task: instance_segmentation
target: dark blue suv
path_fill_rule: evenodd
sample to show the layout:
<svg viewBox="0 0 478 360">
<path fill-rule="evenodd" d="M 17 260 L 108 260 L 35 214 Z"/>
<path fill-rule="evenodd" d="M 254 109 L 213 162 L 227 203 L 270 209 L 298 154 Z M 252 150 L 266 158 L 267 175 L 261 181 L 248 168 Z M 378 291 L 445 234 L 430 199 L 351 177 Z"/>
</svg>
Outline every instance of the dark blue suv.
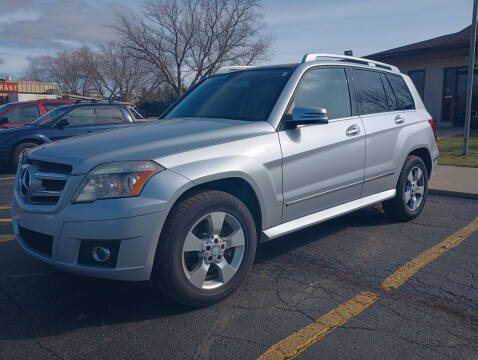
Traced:
<svg viewBox="0 0 478 360">
<path fill-rule="evenodd" d="M 83 102 L 59 107 L 43 115 L 29 125 L 25 126 L 0 130 L 0 163 L 6 165 L 11 164 L 17 167 L 19 156 L 23 150 L 43 144 L 83 134 L 92 133 L 107 129 L 134 125 L 139 120 L 137 112 L 133 109 L 126 105 L 119 103 Z"/>
</svg>

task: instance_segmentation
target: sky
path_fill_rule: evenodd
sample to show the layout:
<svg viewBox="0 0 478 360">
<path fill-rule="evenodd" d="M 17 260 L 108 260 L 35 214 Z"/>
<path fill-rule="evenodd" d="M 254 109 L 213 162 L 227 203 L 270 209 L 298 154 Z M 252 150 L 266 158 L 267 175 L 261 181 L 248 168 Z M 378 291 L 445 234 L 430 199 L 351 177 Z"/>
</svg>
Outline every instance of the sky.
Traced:
<svg viewBox="0 0 478 360">
<path fill-rule="evenodd" d="M 306 52 L 319 52 L 343 54 L 343 50 L 353 50 L 354 55 L 361 56 L 459 31 L 471 24 L 472 0 L 263 0 L 262 5 L 264 31 L 272 35 L 275 39 L 271 58 L 265 63 L 272 64 L 299 62 Z M 52 55 L 61 50 L 74 48 L 84 45 L 96 46 L 118 38 L 111 26 L 114 24 L 116 12 L 139 11 L 142 1 L 123 0 L 0 0 L 0 77 L 9 76 L 18 80 L 28 63 L 28 58 L 43 55 Z"/>
</svg>

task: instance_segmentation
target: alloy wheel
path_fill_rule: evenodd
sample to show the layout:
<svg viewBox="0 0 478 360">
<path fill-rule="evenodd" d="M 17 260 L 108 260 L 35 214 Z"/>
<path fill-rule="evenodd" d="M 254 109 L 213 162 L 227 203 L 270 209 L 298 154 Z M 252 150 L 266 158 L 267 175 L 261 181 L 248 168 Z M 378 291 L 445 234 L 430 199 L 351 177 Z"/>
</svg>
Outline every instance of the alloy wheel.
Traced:
<svg viewBox="0 0 478 360">
<path fill-rule="evenodd" d="M 425 181 L 423 171 L 419 167 L 415 166 L 410 171 L 407 177 L 404 200 L 409 210 L 415 211 L 419 208 L 424 196 L 425 188 Z"/>
<path fill-rule="evenodd" d="M 238 270 L 243 260 L 245 247 L 245 235 L 241 224 L 236 217 L 228 213 L 219 211 L 210 213 L 200 218 L 191 228 L 188 233 L 184 242 L 182 254 L 183 269 L 186 276 L 190 283 L 196 287 L 205 290 L 215 289 L 222 286 L 231 280 Z"/>
</svg>

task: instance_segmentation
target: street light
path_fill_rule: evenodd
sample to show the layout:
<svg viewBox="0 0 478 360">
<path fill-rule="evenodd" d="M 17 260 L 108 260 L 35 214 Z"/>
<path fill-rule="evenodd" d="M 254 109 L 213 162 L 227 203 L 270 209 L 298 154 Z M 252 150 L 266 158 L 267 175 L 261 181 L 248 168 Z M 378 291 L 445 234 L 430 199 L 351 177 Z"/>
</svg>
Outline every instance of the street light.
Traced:
<svg viewBox="0 0 478 360">
<path fill-rule="evenodd" d="M 465 123 L 464 136 L 464 140 L 463 155 L 468 155 L 468 149 L 470 132 L 471 116 L 472 97 L 473 85 L 473 79 L 475 56 L 476 35 L 477 27 L 477 22 L 478 0 L 474 0 L 472 19 L 471 33 L 470 42 L 470 49 L 468 69 L 467 97 L 466 104 Z"/>
</svg>

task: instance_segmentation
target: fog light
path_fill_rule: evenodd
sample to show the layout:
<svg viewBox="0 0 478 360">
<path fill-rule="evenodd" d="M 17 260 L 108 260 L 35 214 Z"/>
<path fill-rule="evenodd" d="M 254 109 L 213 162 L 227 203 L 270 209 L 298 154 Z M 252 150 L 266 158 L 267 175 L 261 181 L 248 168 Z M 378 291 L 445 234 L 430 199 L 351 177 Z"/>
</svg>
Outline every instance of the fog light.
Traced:
<svg viewBox="0 0 478 360">
<path fill-rule="evenodd" d="M 91 253 L 94 260 L 98 262 L 105 262 L 109 260 L 111 256 L 111 253 L 109 249 L 104 247 L 101 247 L 97 246 L 92 249 L 92 253 Z"/>
</svg>

